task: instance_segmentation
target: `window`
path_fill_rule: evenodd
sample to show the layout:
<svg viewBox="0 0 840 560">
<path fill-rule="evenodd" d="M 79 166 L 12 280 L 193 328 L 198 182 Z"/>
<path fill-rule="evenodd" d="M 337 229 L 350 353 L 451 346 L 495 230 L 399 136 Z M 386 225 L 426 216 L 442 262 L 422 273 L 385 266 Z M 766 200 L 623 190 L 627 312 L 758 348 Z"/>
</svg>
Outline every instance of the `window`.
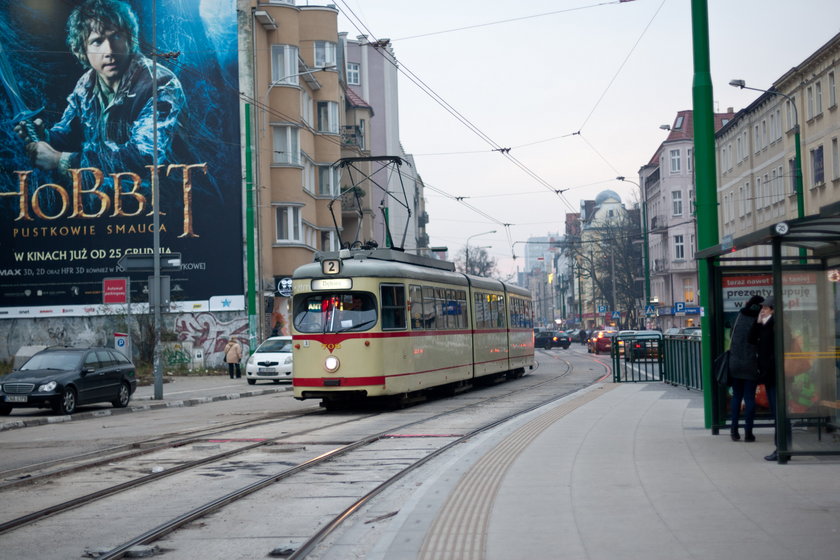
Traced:
<svg viewBox="0 0 840 560">
<path fill-rule="evenodd" d="M 673 216 L 682 216 L 683 212 L 683 206 L 682 191 L 672 191 L 672 200 Z"/>
<path fill-rule="evenodd" d="M 815 105 L 816 115 L 822 114 L 822 107 L 823 109 L 822 100 L 822 88 L 821 83 L 819 80 L 815 85 Z"/>
<path fill-rule="evenodd" d="M 766 120 L 762 120 L 761 125 L 761 134 L 762 132 L 761 146 L 762 148 L 766 148 L 768 144 L 767 125 L 767 124 Z"/>
<path fill-rule="evenodd" d="M 361 85 L 360 76 L 360 63 L 347 62 L 347 81 L 349 85 Z"/>
<path fill-rule="evenodd" d="M 757 123 L 754 127 L 754 139 L 753 137 L 754 144 L 754 152 L 759 154 L 761 147 L 761 142 L 759 125 Z"/>
<path fill-rule="evenodd" d="M 685 258 L 684 235 L 674 235 L 674 252 L 675 260 L 684 260 Z"/>
<path fill-rule="evenodd" d="M 272 78 L 272 82 L 276 83 L 294 85 L 298 85 L 298 47 L 290 45 L 271 45 Z"/>
<path fill-rule="evenodd" d="M 735 156 L 736 162 L 741 162 L 744 158 L 743 153 L 743 149 L 742 140 L 740 136 L 736 138 L 736 142 L 735 146 L 736 152 Z"/>
<path fill-rule="evenodd" d="M 299 131 L 296 127 L 275 125 L 273 129 L 274 152 L 273 157 L 273 163 L 278 164 L 289 164 L 298 165 L 300 161 L 299 136 Z"/>
<path fill-rule="evenodd" d="M 336 232 L 332 230 L 324 231 L 322 229 L 320 237 L 321 237 L 320 250 L 326 252 L 339 250 L 338 244 L 336 242 L 337 237 Z"/>
<path fill-rule="evenodd" d="M 311 96 L 307 90 L 301 89 L 300 106 L 301 118 L 304 123 L 310 127 L 313 127 L 313 101 Z"/>
<path fill-rule="evenodd" d="M 380 284 L 381 309 L 382 327 L 383 330 L 404 330 L 406 327 L 406 310 L 405 289 L 403 285 Z"/>
<path fill-rule="evenodd" d="M 692 165 L 693 151 L 692 149 L 688 149 L 687 152 L 687 171 L 690 172 L 692 171 L 693 163 Z"/>
<path fill-rule="evenodd" d="M 764 191 L 768 187 L 762 181 L 761 177 L 756 177 L 756 189 L 755 194 L 757 206 L 764 207 L 769 205 L 769 197 Z"/>
<path fill-rule="evenodd" d="M 317 129 L 319 132 L 338 133 L 339 127 L 338 102 L 328 101 L 319 101 L 317 104 Z"/>
<path fill-rule="evenodd" d="M 302 226 L 300 210 L 300 206 L 290 206 L 280 205 L 276 207 L 276 227 L 277 229 L 276 242 L 302 242 Z"/>
<path fill-rule="evenodd" d="M 317 68 L 322 68 L 326 66 L 334 66 L 336 63 L 336 43 L 327 41 L 314 41 L 314 66 Z"/>
<path fill-rule="evenodd" d="M 314 194 L 315 176 L 315 167 L 309 158 L 307 156 L 303 161 L 303 190 L 310 194 Z"/>
<path fill-rule="evenodd" d="M 806 90 L 806 119 L 811 119 L 815 116 L 814 109 L 814 95 L 813 86 L 809 86 Z"/>
<path fill-rule="evenodd" d="M 695 292 L 692 279 L 684 278 L 683 281 L 683 302 L 694 302 Z"/>
<path fill-rule="evenodd" d="M 674 125 L 674 129 L 677 130 L 681 129 L 683 124 L 684 119 L 685 118 L 681 115 L 677 117 Z"/>
<path fill-rule="evenodd" d="M 786 101 L 786 116 L 788 125 L 788 129 L 791 129 L 797 124 L 795 104 L 795 97 L 791 96 L 791 99 Z"/>
<path fill-rule="evenodd" d="M 838 138 L 833 138 L 832 141 L 832 179 L 836 179 L 840 178 L 840 147 L 838 147 Z"/>
<path fill-rule="evenodd" d="M 823 147 L 819 146 L 818 148 L 811 150 L 812 183 L 812 186 L 816 186 L 822 184 L 824 181 L 824 170 L 823 151 Z"/>
<path fill-rule="evenodd" d="M 294 297 L 293 323 L 296 329 L 301 332 L 308 333 L 333 333 L 369 330 L 377 324 L 377 317 L 375 296 L 368 292 L 321 292 L 298 295 Z"/>
<path fill-rule="evenodd" d="M 837 104 L 836 87 L 835 78 L 835 74 L 833 71 L 828 73 L 828 87 L 829 103 L 829 107 L 835 107 Z"/>
<path fill-rule="evenodd" d="M 330 165 L 318 165 L 318 194 L 324 196 L 329 196 L 333 197 L 337 196 L 339 187 L 339 172 L 338 168 Z"/>
<path fill-rule="evenodd" d="M 670 170 L 671 174 L 676 174 L 680 173 L 681 168 L 680 161 L 680 150 L 676 149 L 677 150 L 670 150 Z"/>
<path fill-rule="evenodd" d="M 750 194 L 750 186 L 749 182 L 745 182 L 743 188 L 742 195 L 743 197 L 744 215 L 748 215 L 751 213 L 753 205 L 749 200 Z M 765 174 L 765 182 L 767 181 L 767 177 Z"/>
<path fill-rule="evenodd" d="M 771 113 L 770 116 L 769 135 L 770 133 L 769 141 L 772 143 L 776 138 L 775 129 L 776 127 L 775 114 Z"/>
</svg>

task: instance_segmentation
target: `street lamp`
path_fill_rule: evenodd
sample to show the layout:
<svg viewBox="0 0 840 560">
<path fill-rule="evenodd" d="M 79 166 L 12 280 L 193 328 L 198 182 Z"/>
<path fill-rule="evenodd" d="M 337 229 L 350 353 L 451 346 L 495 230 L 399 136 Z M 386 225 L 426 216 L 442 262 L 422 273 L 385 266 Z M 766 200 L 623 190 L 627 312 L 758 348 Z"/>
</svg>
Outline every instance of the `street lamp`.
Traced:
<svg viewBox="0 0 840 560">
<path fill-rule="evenodd" d="M 644 294 L 646 307 L 650 302 L 651 293 L 650 287 L 649 247 L 647 216 L 647 206 L 646 193 L 640 184 L 630 180 L 623 176 L 617 176 L 617 180 L 630 183 L 635 185 L 639 188 L 642 199 L 641 203 L 643 236 L 643 263 L 645 284 L 644 288 L 645 292 Z"/>
<path fill-rule="evenodd" d="M 770 90 L 766 90 L 747 86 L 745 80 L 741 79 L 734 79 L 729 82 L 730 86 L 782 96 L 788 100 L 793 110 L 794 122 L 795 157 L 794 186 L 797 199 L 797 217 L 801 219 L 804 215 L 804 203 L 801 153 L 800 128 L 798 118 L 798 113 L 794 99 L 790 96 L 780 91 L 774 89 Z"/>
<path fill-rule="evenodd" d="M 496 230 L 492 230 L 490 231 L 484 232 L 472 235 L 467 237 L 465 247 L 465 273 L 470 274 L 469 248 L 469 240 L 475 237 L 490 234 L 496 233 Z"/>
</svg>

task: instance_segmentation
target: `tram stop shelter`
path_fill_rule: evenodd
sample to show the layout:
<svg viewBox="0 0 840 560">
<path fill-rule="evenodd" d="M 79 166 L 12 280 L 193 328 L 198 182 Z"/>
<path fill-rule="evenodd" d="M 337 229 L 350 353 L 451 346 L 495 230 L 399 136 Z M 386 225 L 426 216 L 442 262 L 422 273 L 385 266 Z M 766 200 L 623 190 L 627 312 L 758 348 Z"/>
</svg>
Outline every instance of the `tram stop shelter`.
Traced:
<svg viewBox="0 0 840 560">
<path fill-rule="evenodd" d="M 716 356 L 728 348 L 731 327 L 742 305 L 753 295 L 774 296 L 776 378 L 775 429 L 779 462 L 783 463 L 798 455 L 816 456 L 840 455 L 840 260 L 840 202 L 821 208 L 819 214 L 777 223 L 741 237 L 697 252 L 696 259 L 706 259 L 711 291 L 707 300 L 711 312 L 709 324 L 712 356 Z M 711 380 L 711 399 L 706 398 L 707 406 L 711 406 L 712 429 L 715 434 L 728 426 L 729 390 Z M 763 387 L 758 390 L 756 426 L 772 425 L 773 415 Z"/>
</svg>

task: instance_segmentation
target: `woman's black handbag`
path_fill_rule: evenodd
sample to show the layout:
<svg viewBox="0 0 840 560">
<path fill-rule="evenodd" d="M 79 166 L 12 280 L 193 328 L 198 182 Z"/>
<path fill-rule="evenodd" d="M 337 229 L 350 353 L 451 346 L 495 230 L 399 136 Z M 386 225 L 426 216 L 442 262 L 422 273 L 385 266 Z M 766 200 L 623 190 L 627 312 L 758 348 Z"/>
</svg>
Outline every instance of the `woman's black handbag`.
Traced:
<svg viewBox="0 0 840 560">
<path fill-rule="evenodd" d="M 714 360 L 713 367 L 713 373 L 719 385 L 724 386 L 730 386 L 729 367 L 729 361 L 730 351 L 728 350 L 721 354 Z"/>
</svg>

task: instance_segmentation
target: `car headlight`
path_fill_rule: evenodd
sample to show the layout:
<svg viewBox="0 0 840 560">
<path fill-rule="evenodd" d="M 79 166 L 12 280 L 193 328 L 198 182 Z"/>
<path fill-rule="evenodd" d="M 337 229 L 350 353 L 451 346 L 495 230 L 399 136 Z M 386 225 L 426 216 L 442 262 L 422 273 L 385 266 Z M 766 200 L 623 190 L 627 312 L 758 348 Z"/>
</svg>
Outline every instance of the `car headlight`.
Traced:
<svg viewBox="0 0 840 560">
<path fill-rule="evenodd" d="M 291 364 L 293 363 L 293 359 L 292 355 L 288 355 L 290 356 L 287 356 L 284 363 L 287 364 Z"/>
<path fill-rule="evenodd" d="M 325 359 L 324 366 L 327 372 L 333 373 L 339 369 L 340 363 L 339 359 L 335 355 L 330 355 Z"/>
<path fill-rule="evenodd" d="M 50 382 L 40 385 L 37 390 L 39 392 L 49 392 L 54 390 L 57 386 L 58 385 L 56 381 L 50 381 Z"/>
</svg>

